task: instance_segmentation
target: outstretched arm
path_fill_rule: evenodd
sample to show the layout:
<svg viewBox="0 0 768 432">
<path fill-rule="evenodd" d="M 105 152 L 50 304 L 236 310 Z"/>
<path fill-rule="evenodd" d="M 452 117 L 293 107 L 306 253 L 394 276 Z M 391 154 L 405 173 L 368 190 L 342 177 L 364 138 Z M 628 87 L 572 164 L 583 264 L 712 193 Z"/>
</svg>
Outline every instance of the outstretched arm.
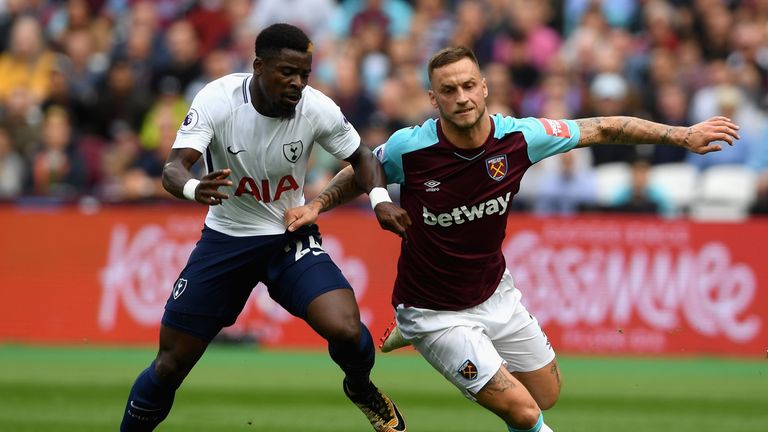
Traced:
<svg viewBox="0 0 768 432">
<path fill-rule="evenodd" d="M 738 132 L 739 126 L 735 124 L 728 118 L 720 116 L 714 117 L 689 127 L 672 126 L 653 122 L 633 117 L 621 116 L 613 117 L 596 117 L 576 120 L 581 132 L 580 140 L 577 147 L 584 147 L 599 144 L 667 144 L 679 146 L 699 154 L 723 150 L 720 144 L 709 145 L 716 141 L 724 141 L 731 145 L 739 138 Z"/>
<path fill-rule="evenodd" d="M 367 147 L 361 145 L 352 156 L 346 159 L 351 165 L 341 170 L 328 184 L 319 195 L 306 205 L 301 207 L 290 209 L 285 212 L 284 221 L 289 231 L 294 231 L 301 226 L 314 223 L 319 213 L 327 211 L 337 206 L 351 201 L 362 193 L 367 191 L 371 197 L 372 205 L 380 225 L 384 229 L 391 231 L 403 237 L 407 228 L 412 223 L 406 211 L 398 206 L 393 204 L 386 193 L 386 177 L 384 171 L 379 162 Z M 377 190 L 385 195 L 383 201 L 380 194 L 376 198 Z"/>
</svg>

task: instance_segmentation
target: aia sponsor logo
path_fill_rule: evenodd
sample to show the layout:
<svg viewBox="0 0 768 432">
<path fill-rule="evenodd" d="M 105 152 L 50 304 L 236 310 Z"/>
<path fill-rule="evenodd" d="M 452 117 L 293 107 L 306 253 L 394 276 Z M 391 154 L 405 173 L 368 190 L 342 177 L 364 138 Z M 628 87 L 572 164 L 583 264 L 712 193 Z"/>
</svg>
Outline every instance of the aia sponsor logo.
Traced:
<svg viewBox="0 0 768 432">
<path fill-rule="evenodd" d="M 239 182 L 234 194 L 237 198 L 245 195 L 252 195 L 257 201 L 261 201 L 267 203 L 280 200 L 282 193 L 299 190 L 299 185 L 295 178 L 291 175 L 286 175 L 281 178 L 276 186 L 274 195 L 271 194 L 272 187 L 268 179 L 263 179 L 257 182 L 255 179 L 248 177 L 243 177 Z"/>
<path fill-rule="evenodd" d="M 468 380 L 475 380 L 478 376 L 478 372 L 477 368 L 472 361 L 468 359 L 461 365 L 458 371 L 462 376 Z"/>
<path fill-rule="evenodd" d="M 561 138 L 570 138 L 570 131 L 566 122 L 562 120 L 555 120 L 543 118 L 538 118 L 544 128 L 547 135 L 553 136 Z"/>
<path fill-rule="evenodd" d="M 495 181 L 499 181 L 506 177 L 508 170 L 508 164 L 506 155 L 502 155 L 498 156 L 494 156 L 489 158 L 485 161 L 487 171 L 489 176 Z"/>
</svg>

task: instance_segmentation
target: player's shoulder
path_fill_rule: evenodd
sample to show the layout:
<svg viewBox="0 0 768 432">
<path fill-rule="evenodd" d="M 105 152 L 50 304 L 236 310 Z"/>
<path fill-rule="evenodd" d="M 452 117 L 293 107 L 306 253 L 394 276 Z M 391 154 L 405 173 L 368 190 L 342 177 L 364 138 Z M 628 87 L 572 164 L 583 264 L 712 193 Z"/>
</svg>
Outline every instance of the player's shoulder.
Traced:
<svg viewBox="0 0 768 432">
<path fill-rule="evenodd" d="M 536 136 L 548 136 L 558 138 L 570 138 L 574 133 L 577 126 L 572 120 L 540 118 L 533 117 L 519 118 L 498 114 L 492 116 L 495 127 L 495 137 L 500 138 L 514 132 L 522 132 L 528 138 Z"/>
<path fill-rule="evenodd" d="M 388 152 L 396 152 L 402 154 L 406 153 L 437 144 L 439 140 L 437 132 L 437 121 L 434 119 L 427 119 L 423 124 L 400 129 L 392 134 L 386 143 Z"/>
<path fill-rule="evenodd" d="M 323 114 L 329 109 L 339 109 L 337 104 L 328 96 L 319 90 L 307 85 L 303 90 L 302 97 L 303 101 L 302 106 L 302 111 L 306 114 Z"/>
<path fill-rule="evenodd" d="M 519 118 L 507 115 L 503 115 L 498 113 L 491 116 L 492 120 L 494 124 L 495 134 L 497 138 L 511 133 L 521 131 L 525 129 L 529 129 L 535 126 L 533 122 L 534 118 L 530 117 L 526 118 Z"/>
<path fill-rule="evenodd" d="M 208 102 L 214 102 L 227 103 L 232 105 L 236 105 L 250 102 L 250 96 L 248 88 L 248 83 L 253 75 L 249 73 L 232 73 L 216 79 L 206 84 L 200 91 L 195 99 L 202 99 Z"/>
</svg>

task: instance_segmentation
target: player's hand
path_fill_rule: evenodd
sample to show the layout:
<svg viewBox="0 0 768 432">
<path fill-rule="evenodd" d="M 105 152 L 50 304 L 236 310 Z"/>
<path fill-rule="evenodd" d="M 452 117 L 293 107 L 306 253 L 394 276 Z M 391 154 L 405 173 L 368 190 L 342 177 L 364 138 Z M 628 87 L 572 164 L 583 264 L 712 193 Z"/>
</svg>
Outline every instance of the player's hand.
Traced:
<svg viewBox="0 0 768 432">
<path fill-rule="evenodd" d="M 705 154 L 710 152 L 722 150 L 722 144 L 711 144 L 717 141 L 724 141 L 732 146 L 735 140 L 741 139 L 738 133 L 739 126 L 732 122 L 729 118 L 721 116 L 716 116 L 702 122 L 689 127 L 685 133 L 685 137 L 682 146 L 689 150 L 698 154 Z"/>
<path fill-rule="evenodd" d="M 195 192 L 195 200 L 200 203 L 207 205 L 218 205 L 222 204 L 223 200 L 228 199 L 229 195 L 225 193 L 218 191 L 219 187 L 233 185 L 232 181 L 226 178 L 231 174 L 231 169 L 221 169 L 209 173 L 202 178 Z"/>
<path fill-rule="evenodd" d="M 374 209 L 378 221 L 381 227 L 396 234 L 401 237 L 406 238 L 406 230 L 412 223 L 410 218 L 406 211 L 399 206 L 389 202 L 379 202 Z"/>
<path fill-rule="evenodd" d="M 284 214 L 284 223 L 288 232 L 293 232 L 302 226 L 314 224 L 317 219 L 320 211 L 320 207 L 317 203 L 311 202 L 310 203 L 302 206 L 289 209 L 286 210 Z"/>
</svg>

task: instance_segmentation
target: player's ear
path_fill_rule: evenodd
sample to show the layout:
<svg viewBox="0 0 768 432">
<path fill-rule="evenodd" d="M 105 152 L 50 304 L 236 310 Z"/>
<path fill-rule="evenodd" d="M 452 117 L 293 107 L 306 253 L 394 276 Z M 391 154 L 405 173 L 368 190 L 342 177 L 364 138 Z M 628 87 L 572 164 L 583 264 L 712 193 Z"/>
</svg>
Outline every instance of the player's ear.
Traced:
<svg viewBox="0 0 768 432">
<path fill-rule="evenodd" d="M 487 98 L 488 96 L 488 89 L 487 85 L 486 80 L 485 78 L 482 79 L 483 93 L 484 97 Z"/>
<path fill-rule="evenodd" d="M 434 91 L 433 90 L 429 90 L 428 93 L 428 97 L 429 95 L 430 102 L 433 108 L 437 109 L 438 107 Z"/>
<path fill-rule="evenodd" d="M 257 75 L 261 75 L 262 72 L 263 62 L 261 58 L 257 56 L 254 60 L 253 62 L 253 66 L 254 74 Z"/>
</svg>

